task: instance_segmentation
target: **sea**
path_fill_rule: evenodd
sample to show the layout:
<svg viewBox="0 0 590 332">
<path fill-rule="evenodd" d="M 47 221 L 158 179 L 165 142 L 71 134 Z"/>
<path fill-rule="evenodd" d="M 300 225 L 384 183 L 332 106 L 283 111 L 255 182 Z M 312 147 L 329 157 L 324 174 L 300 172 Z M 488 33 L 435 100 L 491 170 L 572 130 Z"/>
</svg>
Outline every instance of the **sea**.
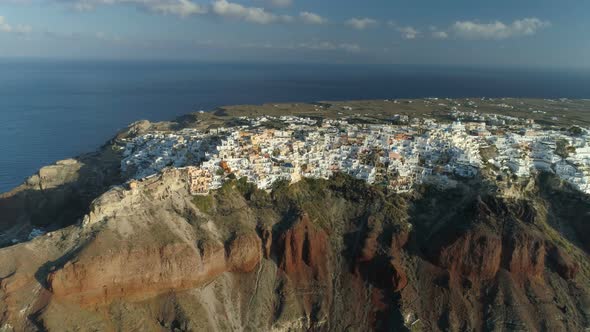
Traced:
<svg viewBox="0 0 590 332">
<path fill-rule="evenodd" d="M 342 100 L 438 97 L 525 97 L 548 98 L 590 98 L 590 70 L 448 66 L 392 65 L 274 64 L 235 63 L 103 61 L 18 59 L 0 59 L 0 192 L 8 191 L 43 166 L 62 159 L 93 151 L 131 122 L 142 119 L 154 121 L 171 120 L 180 115 L 201 110 L 207 111 L 223 105 Z"/>
</svg>

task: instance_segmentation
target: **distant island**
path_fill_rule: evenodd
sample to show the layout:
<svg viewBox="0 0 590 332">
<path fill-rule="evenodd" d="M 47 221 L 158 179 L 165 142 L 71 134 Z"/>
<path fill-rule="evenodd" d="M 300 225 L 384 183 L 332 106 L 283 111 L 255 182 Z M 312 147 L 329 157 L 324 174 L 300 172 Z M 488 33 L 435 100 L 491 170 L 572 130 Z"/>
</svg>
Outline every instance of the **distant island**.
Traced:
<svg viewBox="0 0 590 332">
<path fill-rule="evenodd" d="M 84 329 L 95 330 L 376 330 L 582 330 L 590 328 L 590 262 L 588 258 L 590 225 L 590 101 L 564 99 L 466 98 L 426 98 L 227 106 L 207 112 L 194 112 L 168 122 L 137 121 L 118 133 L 99 150 L 44 167 L 12 191 L 0 196 L 0 273 L 0 331 Z"/>
</svg>

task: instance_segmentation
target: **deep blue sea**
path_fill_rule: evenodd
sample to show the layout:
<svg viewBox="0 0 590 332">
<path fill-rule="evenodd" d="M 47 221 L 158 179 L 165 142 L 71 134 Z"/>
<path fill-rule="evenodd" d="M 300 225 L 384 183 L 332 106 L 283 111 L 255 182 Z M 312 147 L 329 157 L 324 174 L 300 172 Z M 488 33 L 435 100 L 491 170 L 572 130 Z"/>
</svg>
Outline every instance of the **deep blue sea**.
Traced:
<svg viewBox="0 0 590 332">
<path fill-rule="evenodd" d="M 273 102 L 400 98 L 437 97 L 491 97 L 590 98 L 590 71 L 562 70 L 516 69 L 386 65 L 320 65 L 224 64 L 180 62 L 75 61 L 31 60 L 0 60 L 0 192 L 6 191 L 17 185 L 44 165 L 69 157 L 94 150 L 127 124 L 138 119 L 169 120 L 191 111 L 211 109 L 223 105 Z"/>
</svg>

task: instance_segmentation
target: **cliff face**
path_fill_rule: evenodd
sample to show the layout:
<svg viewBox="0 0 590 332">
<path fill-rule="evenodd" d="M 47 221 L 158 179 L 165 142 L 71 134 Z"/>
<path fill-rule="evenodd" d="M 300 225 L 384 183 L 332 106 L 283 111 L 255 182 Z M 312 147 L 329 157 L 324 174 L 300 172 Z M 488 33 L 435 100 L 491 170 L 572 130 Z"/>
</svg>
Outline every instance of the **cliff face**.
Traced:
<svg viewBox="0 0 590 332">
<path fill-rule="evenodd" d="M 40 228 L 52 230 L 63 228 L 77 222 L 87 213 L 90 202 L 108 190 L 110 186 L 120 183 L 119 160 L 118 153 L 108 146 L 95 153 L 84 155 L 78 158 L 59 161 L 55 164 L 41 168 L 38 173 L 28 178 L 22 185 L 7 193 L 0 195 L 0 247 L 27 240 L 28 236 L 34 228 Z"/>
<path fill-rule="evenodd" d="M 545 198 L 566 190 L 543 179 L 516 198 L 497 195 L 469 184 L 443 193 L 429 187 L 413 195 L 388 195 L 348 177 L 338 176 L 329 181 L 305 180 L 290 186 L 279 186 L 271 193 L 262 192 L 241 181 L 232 181 L 210 196 L 189 196 L 184 170 L 167 170 L 163 174 L 127 187 L 114 187 L 90 203 L 81 222 L 26 242 L 0 249 L 0 330 L 34 330 L 191 330 L 231 331 L 236 330 L 379 330 L 581 330 L 590 327 L 590 271 L 586 248 L 562 229 L 579 227 L 579 221 L 562 218 Z M 590 203 L 582 198 L 575 202 L 580 213 L 590 213 Z"/>
<path fill-rule="evenodd" d="M 261 260 L 260 241 L 254 234 L 240 236 L 230 242 L 230 249 L 227 253 L 222 244 L 207 245 L 200 250 L 194 244 L 184 243 L 167 244 L 155 246 L 145 246 L 113 250 L 103 255 L 86 257 L 85 252 L 81 252 L 74 261 L 69 261 L 60 269 L 49 274 L 47 281 L 48 288 L 58 300 L 64 299 L 86 306 L 94 304 L 106 304 L 114 299 L 123 298 L 143 299 L 172 290 L 182 290 L 194 288 L 214 279 L 224 272 L 251 272 Z M 92 248 L 93 252 L 99 248 Z"/>
<path fill-rule="evenodd" d="M 293 225 L 283 233 L 278 234 L 278 240 L 276 244 L 275 252 L 279 268 L 285 279 L 288 283 L 287 287 L 296 290 L 299 294 L 298 298 L 306 319 L 310 321 L 326 320 L 329 315 L 329 311 L 333 300 L 332 265 L 330 261 L 329 237 L 324 230 L 314 225 L 307 214 L 299 216 Z"/>
</svg>

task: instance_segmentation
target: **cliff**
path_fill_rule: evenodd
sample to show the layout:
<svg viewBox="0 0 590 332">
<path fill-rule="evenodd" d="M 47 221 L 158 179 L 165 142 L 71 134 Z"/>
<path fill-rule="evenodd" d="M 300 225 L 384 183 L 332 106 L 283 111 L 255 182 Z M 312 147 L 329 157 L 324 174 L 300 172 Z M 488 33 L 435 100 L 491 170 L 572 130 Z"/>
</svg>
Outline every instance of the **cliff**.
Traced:
<svg viewBox="0 0 590 332">
<path fill-rule="evenodd" d="M 185 169 L 168 169 L 152 178 L 111 186 L 122 181 L 116 167 L 116 151 L 105 145 L 98 154 L 56 164 L 41 171 L 16 190 L 0 197 L 1 231 L 27 235 L 32 227 L 46 227 L 50 232 L 29 241 L 23 238 L 0 249 L 0 331 L 134 331 L 232 331 L 236 330 L 285 331 L 309 330 L 328 331 L 407 330 L 418 331 L 474 330 L 581 331 L 590 328 L 590 269 L 587 244 L 590 200 L 547 174 L 509 190 L 498 190 L 482 179 L 459 183 L 456 188 L 442 191 L 427 185 L 410 194 L 390 194 L 342 174 L 328 180 L 305 179 L 293 185 L 279 184 L 271 192 L 261 191 L 241 180 L 228 181 L 222 188 L 206 196 L 190 196 Z M 133 127 L 140 132 L 150 125 L 140 122 Z"/>
</svg>

